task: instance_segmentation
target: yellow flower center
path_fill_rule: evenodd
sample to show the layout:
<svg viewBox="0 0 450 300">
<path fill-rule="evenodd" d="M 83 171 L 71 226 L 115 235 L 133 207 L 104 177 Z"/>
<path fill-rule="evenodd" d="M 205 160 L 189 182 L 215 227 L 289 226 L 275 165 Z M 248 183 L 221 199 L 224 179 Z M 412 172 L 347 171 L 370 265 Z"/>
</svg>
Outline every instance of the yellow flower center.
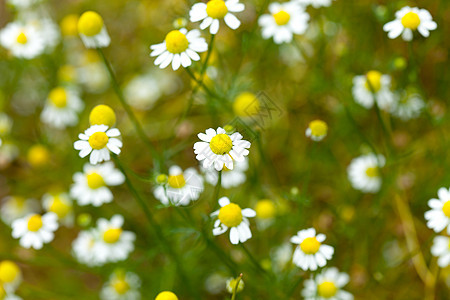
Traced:
<svg viewBox="0 0 450 300">
<path fill-rule="evenodd" d="M 285 11 L 281 10 L 280 11 L 274 14 L 273 13 L 273 17 L 277 25 L 281 26 L 285 25 L 289 22 L 290 18 L 290 14 Z"/>
<path fill-rule="evenodd" d="M 68 215 L 68 214 L 71 210 L 71 206 L 66 203 L 67 202 L 62 201 L 60 197 L 59 196 L 55 196 L 51 205 L 49 209 L 49 211 L 56 213 L 60 219 L 61 219 Z"/>
<path fill-rule="evenodd" d="M 263 219 L 269 219 L 274 217 L 276 213 L 276 209 L 275 205 L 272 200 L 267 199 L 266 200 L 262 200 L 258 201 L 255 207 L 256 215 L 258 218 Z"/>
<path fill-rule="evenodd" d="M 17 39 L 16 39 L 18 43 L 22 44 L 26 44 L 28 40 L 27 37 L 24 32 L 21 32 L 17 37 Z"/>
<path fill-rule="evenodd" d="M 185 34 L 182 33 L 178 30 L 173 30 L 167 34 L 165 40 L 167 49 L 170 53 L 177 54 L 184 52 L 188 47 L 189 46 L 189 42 Z"/>
<path fill-rule="evenodd" d="M 308 237 L 310 238 L 305 238 L 301 244 L 300 245 L 301 250 L 306 254 L 314 254 L 318 252 L 321 245 L 321 243 L 314 237 Z"/>
<path fill-rule="evenodd" d="M 420 24 L 421 21 L 417 13 L 413 12 L 408 12 L 402 17 L 401 22 L 404 27 L 412 30 L 416 30 Z"/>
<path fill-rule="evenodd" d="M 112 108 L 106 105 L 96 105 L 91 111 L 89 117 L 89 121 L 91 125 L 106 125 L 109 127 L 113 127 L 116 121 L 116 117 L 115 113 Z"/>
<path fill-rule="evenodd" d="M 222 223 L 228 227 L 233 227 L 237 226 L 241 223 L 243 218 L 242 214 L 241 209 L 238 204 L 230 203 L 220 209 L 218 217 L 221 222 Z"/>
<path fill-rule="evenodd" d="M 338 290 L 336 286 L 333 282 L 329 281 L 325 281 L 318 285 L 318 295 L 324 298 L 330 298 L 334 296 Z"/>
<path fill-rule="evenodd" d="M 223 0 L 212 0 L 207 3 L 206 13 L 207 11 L 208 16 L 214 19 L 223 19 L 228 12 L 228 9 Z"/>
<path fill-rule="evenodd" d="M 39 167 L 43 166 L 47 164 L 50 158 L 50 154 L 48 150 L 45 146 L 41 145 L 33 145 L 29 150 L 27 156 L 28 162 L 34 167 Z"/>
<path fill-rule="evenodd" d="M 381 80 L 382 74 L 378 71 L 371 70 L 373 71 L 369 71 L 366 75 L 366 80 L 365 85 L 366 89 L 370 91 L 373 90 L 374 92 L 378 92 L 381 88 Z"/>
<path fill-rule="evenodd" d="M 117 242 L 120 238 L 122 231 L 122 229 L 120 228 L 110 228 L 103 233 L 103 240 L 107 243 L 112 244 Z"/>
<path fill-rule="evenodd" d="M 28 222 L 27 226 L 29 231 L 36 232 L 43 226 L 42 217 L 39 215 L 35 214 L 28 219 Z"/>
<path fill-rule="evenodd" d="M 92 11 L 88 11 L 84 13 L 83 13 L 79 19 L 78 22 L 78 31 L 79 33 L 89 37 L 95 36 L 95 35 L 99 34 L 102 29 L 104 25 L 102 17 L 97 13 Z"/>
<path fill-rule="evenodd" d="M 76 36 L 78 33 L 78 27 L 77 29 L 78 23 L 78 15 L 74 14 L 69 14 L 63 18 L 60 24 L 62 34 L 65 36 Z"/>
<path fill-rule="evenodd" d="M 14 262 L 7 260 L 0 262 L 0 283 L 10 283 L 14 281 L 20 274 L 20 269 Z"/>
<path fill-rule="evenodd" d="M 177 189 L 179 189 L 185 186 L 186 184 L 185 178 L 184 177 L 182 173 L 178 175 L 170 175 L 168 178 L 168 183 L 170 187 Z"/>
<path fill-rule="evenodd" d="M 89 138 L 89 140 L 88 140 L 91 147 L 96 150 L 99 150 L 104 148 L 108 142 L 109 139 L 105 132 L 94 132 Z"/>
<path fill-rule="evenodd" d="M 379 174 L 378 168 L 376 167 L 370 167 L 366 169 L 366 175 L 371 178 L 377 177 Z"/>
<path fill-rule="evenodd" d="M 103 177 L 99 174 L 95 172 L 93 172 L 91 173 L 86 175 L 87 185 L 88 185 L 90 189 L 97 189 L 106 185 L 105 184 Z"/>
<path fill-rule="evenodd" d="M 258 113 L 260 109 L 260 104 L 258 100 L 254 94 L 249 92 L 243 92 L 237 97 L 236 98 L 233 104 L 233 109 L 236 115 L 244 117 L 247 116 L 252 116 L 258 114 Z"/>
<path fill-rule="evenodd" d="M 156 300 L 178 300 L 178 297 L 173 293 L 169 291 L 164 291 L 160 293 L 159 293 L 155 299 Z"/>
<path fill-rule="evenodd" d="M 447 217 L 450 218 L 450 200 L 448 201 L 443 205 L 442 210 Z"/>
<path fill-rule="evenodd" d="M 311 131 L 311 135 L 318 137 L 319 137 L 323 136 L 327 134 L 328 127 L 326 123 L 323 121 L 319 120 L 315 120 L 311 122 L 310 121 L 309 127 Z"/>
<path fill-rule="evenodd" d="M 60 87 L 59 87 L 52 89 L 48 97 L 50 101 L 54 106 L 58 108 L 62 108 L 66 107 L 67 103 L 67 94 L 64 88 Z"/>
<path fill-rule="evenodd" d="M 167 182 L 168 180 L 168 176 L 165 174 L 159 174 L 156 178 L 156 182 L 159 184 L 163 184 Z"/>
<path fill-rule="evenodd" d="M 212 152 L 218 155 L 223 155 L 227 153 L 231 150 L 233 145 L 230 137 L 226 134 L 218 134 L 212 138 L 210 142 L 210 148 Z"/>
<path fill-rule="evenodd" d="M 130 288 L 129 284 L 124 280 L 126 279 L 120 279 L 116 281 L 115 281 L 112 285 L 114 289 L 118 294 L 122 295 L 126 293 Z"/>
</svg>

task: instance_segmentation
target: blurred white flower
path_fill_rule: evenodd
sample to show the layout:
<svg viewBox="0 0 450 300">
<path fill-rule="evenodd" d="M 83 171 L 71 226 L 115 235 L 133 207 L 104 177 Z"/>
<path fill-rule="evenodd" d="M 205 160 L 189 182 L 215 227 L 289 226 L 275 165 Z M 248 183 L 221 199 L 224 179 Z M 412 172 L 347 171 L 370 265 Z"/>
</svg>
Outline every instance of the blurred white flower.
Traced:
<svg viewBox="0 0 450 300">
<path fill-rule="evenodd" d="M 382 109 L 388 111 L 392 105 L 394 101 L 394 96 L 390 89 L 391 81 L 391 77 L 388 75 L 384 75 L 378 71 L 373 70 L 366 73 L 366 75 L 355 76 L 353 79 L 353 85 L 352 92 L 356 102 L 368 109 L 374 105 L 374 95 L 378 106 Z"/>
<path fill-rule="evenodd" d="M 397 100 L 393 102 L 391 109 L 391 114 L 405 121 L 419 117 L 422 111 L 425 106 L 425 102 L 419 94 L 404 93 L 397 96 Z"/>
<path fill-rule="evenodd" d="M 81 38 L 86 48 L 103 48 L 109 46 L 111 40 L 104 24 L 103 18 L 97 13 L 93 11 L 87 11 L 82 14 L 78 20 L 78 31 Z"/>
<path fill-rule="evenodd" d="M 339 272 L 337 268 L 333 267 L 323 270 L 312 279 L 306 280 L 304 284 L 305 286 L 302 292 L 302 296 L 307 300 L 353 300 L 354 298 L 352 294 L 342 289 L 349 281 L 349 276 L 347 273 Z"/>
<path fill-rule="evenodd" d="M 310 5 L 314 7 L 315 8 L 325 7 L 329 7 L 332 3 L 333 0 L 294 0 L 296 1 L 300 4 L 305 6 Z"/>
<path fill-rule="evenodd" d="M 221 186 L 226 189 L 236 187 L 242 184 L 246 181 L 246 176 L 245 172 L 248 168 L 248 159 L 246 158 L 241 162 L 235 162 L 233 169 L 229 169 L 225 167 L 222 169 Z M 210 168 L 206 169 L 201 167 L 202 171 L 205 175 L 205 178 L 208 183 L 214 186 L 217 184 L 219 173 L 215 168 L 211 166 Z"/>
<path fill-rule="evenodd" d="M 26 215 L 28 216 L 13 221 L 11 226 L 13 230 L 12 233 L 12 237 L 20 240 L 19 242 L 22 247 L 27 248 L 41 249 L 44 243 L 48 243 L 52 241 L 54 237 L 54 232 L 59 228 L 57 220 L 58 216 L 52 212 L 48 212 L 43 215 L 35 214 Z"/>
<path fill-rule="evenodd" d="M 428 201 L 428 206 L 432 209 L 425 213 L 425 218 L 428 222 L 427 221 L 427 226 L 431 229 L 438 233 L 447 228 L 447 233 L 450 234 L 450 190 L 443 187 L 438 190 L 438 199 L 433 198 Z"/>
<path fill-rule="evenodd" d="M 382 179 L 380 175 L 380 169 L 384 166 L 385 162 L 385 158 L 381 155 L 367 154 L 353 159 L 347 169 L 348 177 L 350 182 L 354 189 L 360 190 L 365 193 L 375 193 L 379 191 L 382 183 Z"/>
<path fill-rule="evenodd" d="M 6 25 L 0 32 L 0 44 L 11 52 L 13 56 L 20 58 L 31 59 L 43 53 L 45 49 L 46 45 L 46 41 L 44 37 L 42 32 L 34 25 L 30 23 L 13 22 Z"/>
<path fill-rule="evenodd" d="M 68 126 L 75 126 L 78 122 L 78 113 L 84 108 L 84 104 L 80 98 L 77 91 L 72 88 L 57 87 L 51 90 L 47 98 L 45 106 L 41 114 L 41 121 L 56 128 L 63 129 Z"/>
<path fill-rule="evenodd" d="M 3 199 L 0 212 L 1 217 L 4 222 L 9 225 L 15 220 L 23 217 L 32 213 L 36 213 L 40 210 L 39 206 L 39 202 L 35 199 L 25 199 L 24 197 L 16 196 L 8 196 Z"/>
<path fill-rule="evenodd" d="M 68 226 L 72 226 L 74 221 L 73 206 L 72 201 L 66 193 L 62 193 L 58 194 L 44 194 L 42 199 L 43 203 L 43 206 L 46 211 L 55 213 L 58 217 L 58 221 L 62 224 Z"/>
<path fill-rule="evenodd" d="M 431 248 L 431 252 L 433 256 L 438 257 L 438 263 L 439 267 L 444 268 L 446 268 L 449 264 L 450 266 L 450 238 L 446 236 L 436 236 L 433 240 L 433 244 Z"/>
<path fill-rule="evenodd" d="M 134 273 L 130 272 L 126 272 L 123 270 L 117 270 L 111 274 L 109 280 L 104 285 L 100 293 L 100 298 L 103 300 L 137 300 L 141 298 L 139 290 L 141 283 L 139 276 Z"/>
<path fill-rule="evenodd" d="M 15 291 L 22 281 L 22 274 L 21 270 L 18 265 L 14 262 L 9 260 L 4 260 L 0 262 L 0 296 L 3 296 L 2 291 L 3 290 L 7 293 L 12 293 Z M 2 299 L 6 299 L 4 298 L 2 297 Z"/>
<path fill-rule="evenodd" d="M 327 135 L 328 127 L 326 123 L 324 121 L 320 120 L 315 120 L 311 122 L 310 122 L 307 129 L 306 130 L 305 135 L 310 138 L 314 141 L 319 141 L 323 140 L 326 136 Z"/>
</svg>

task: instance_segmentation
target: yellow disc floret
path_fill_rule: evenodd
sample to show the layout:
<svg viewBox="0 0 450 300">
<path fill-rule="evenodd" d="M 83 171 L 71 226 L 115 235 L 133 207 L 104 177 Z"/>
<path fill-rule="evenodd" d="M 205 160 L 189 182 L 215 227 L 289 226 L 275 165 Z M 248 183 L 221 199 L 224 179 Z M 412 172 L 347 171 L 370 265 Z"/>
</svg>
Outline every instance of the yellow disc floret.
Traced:
<svg viewBox="0 0 450 300">
<path fill-rule="evenodd" d="M 178 300 L 178 297 L 173 293 L 169 291 L 163 291 L 156 296 L 155 300 Z"/>
<path fill-rule="evenodd" d="M 111 229 L 107 229 L 103 234 L 103 240 L 107 243 L 108 243 L 112 244 L 117 242 L 120 238 L 122 231 L 122 229 L 120 228 L 109 228 Z"/>
<path fill-rule="evenodd" d="M 83 13 L 79 19 L 78 22 L 78 31 L 79 33 L 84 35 L 90 37 L 94 36 L 100 33 L 104 25 L 102 17 L 97 13 L 92 11 L 88 11 L 84 13 Z"/>
<path fill-rule="evenodd" d="M 86 175 L 87 185 L 88 185 L 90 189 L 97 189 L 106 185 L 105 184 L 103 177 L 99 174 L 95 172 L 93 172 Z"/>
<path fill-rule="evenodd" d="M 365 86 L 369 91 L 373 90 L 374 92 L 378 92 L 381 88 L 381 80 L 382 74 L 378 71 L 377 71 L 371 70 L 373 71 L 369 71 L 366 75 L 366 79 Z"/>
<path fill-rule="evenodd" d="M 212 0 L 207 3 L 206 13 L 207 11 L 208 16 L 214 19 L 223 19 L 228 12 L 228 9 L 224 1 L 222 0 Z"/>
<path fill-rule="evenodd" d="M 184 178 L 183 174 L 178 174 L 180 175 L 170 175 L 168 178 L 168 183 L 170 187 L 177 189 L 184 187 L 186 184 L 185 178 Z"/>
<path fill-rule="evenodd" d="M 71 210 L 71 205 L 70 205 L 65 201 L 62 200 L 59 196 L 55 196 L 52 203 L 49 208 L 49 211 L 56 213 L 60 219 L 61 219 L 68 215 Z"/>
<path fill-rule="evenodd" d="M 243 117 L 248 116 L 252 116 L 258 114 L 258 113 L 260 109 L 260 105 L 259 101 L 253 93 L 248 92 L 244 92 L 239 95 L 236 98 L 233 104 L 233 109 L 236 115 Z"/>
<path fill-rule="evenodd" d="M 65 89 L 61 87 L 57 87 L 57 88 L 52 89 L 49 94 L 48 98 L 53 105 L 58 108 L 63 108 L 67 106 L 67 93 Z"/>
<path fill-rule="evenodd" d="M 119 279 L 115 281 L 114 281 L 112 285 L 115 291 L 120 295 L 122 295 L 126 293 L 130 288 L 129 284 L 128 283 L 125 279 Z"/>
<path fill-rule="evenodd" d="M 116 121 L 116 116 L 112 108 L 106 105 L 98 105 L 94 107 L 90 113 L 89 117 L 89 121 L 91 125 L 106 125 L 109 127 L 113 127 Z"/>
<path fill-rule="evenodd" d="M 450 218 L 450 200 L 448 201 L 443 205 L 442 210 L 447 217 Z"/>
<path fill-rule="evenodd" d="M 416 30 L 420 24 L 421 22 L 421 21 L 417 13 L 413 12 L 408 12 L 402 17 L 401 22 L 404 27 L 412 30 Z"/>
<path fill-rule="evenodd" d="M 49 162 L 50 156 L 49 150 L 44 146 L 42 145 L 33 145 L 28 151 L 27 156 L 28 162 L 29 162 L 31 166 L 36 168 L 41 167 L 45 165 Z"/>
<path fill-rule="evenodd" d="M 338 290 L 336 286 L 333 282 L 329 281 L 325 281 L 318 285 L 318 295 L 321 297 L 326 298 L 330 298 L 334 296 Z"/>
<path fill-rule="evenodd" d="M 23 45 L 27 43 L 28 40 L 27 37 L 24 32 L 21 32 L 17 37 L 16 41 L 21 44 L 23 44 Z"/>
<path fill-rule="evenodd" d="M 281 10 L 280 11 L 274 14 L 273 13 L 273 17 L 277 25 L 281 26 L 285 25 L 289 22 L 290 18 L 290 14 L 285 11 Z"/>
<path fill-rule="evenodd" d="M 165 40 L 167 49 L 170 53 L 177 54 L 184 52 L 188 47 L 189 46 L 189 42 L 185 34 L 182 33 L 178 30 L 173 30 L 167 34 Z"/>
<path fill-rule="evenodd" d="M 11 283 L 13 282 L 20 276 L 21 272 L 19 267 L 14 262 L 7 260 L 0 262 L 0 283 Z"/>
<path fill-rule="evenodd" d="M 76 36 L 78 33 L 78 22 L 79 18 L 78 15 L 74 14 L 70 14 L 65 16 L 62 20 L 60 24 L 62 34 L 65 36 Z"/>
<path fill-rule="evenodd" d="M 109 140 L 109 138 L 106 134 L 105 132 L 94 132 L 89 138 L 89 143 L 92 148 L 96 150 L 99 150 L 104 148 L 107 144 Z"/>
<path fill-rule="evenodd" d="M 308 237 L 307 239 L 306 237 L 300 245 L 301 250 L 306 254 L 314 254 L 318 252 L 321 245 L 321 243 L 314 237 Z"/>
<path fill-rule="evenodd" d="M 321 137 L 326 135 L 327 133 L 328 127 L 326 123 L 324 121 L 320 120 L 315 120 L 309 123 L 309 127 L 311 131 L 311 135 L 318 137 Z"/>
<path fill-rule="evenodd" d="M 210 148 L 212 152 L 218 155 L 222 155 L 226 154 L 231 150 L 233 145 L 232 142 L 231 138 L 226 134 L 218 134 L 212 138 L 210 142 Z"/>
<path fill-rule="evenodd" d="M 276 207 L 272 200 L 267 199 L 263 199 L 263 200 L 258 201 L 255 207 L 256 215 L 257 218 L 264 219 L 270 219 L 274 217 L 276 213 Z"/>
<path fill-rule="evenodd" d="M 34 215 L 33 215 L 28 219 L 28 223 L 27 226 L 29 231 L 36 232 L 43 226 L 42 218 L 40 215 L 36 214 Z"/>
<path fill-rule="evenodd" d="M 222 207 L 219 211 L 219 213 L 218 217 L 221 222 L 228 227 L 234 227 L 239 225 L 242 221 L 243 220 L 242 211 L 238 204 L 231 203 L 227 205 Z"/>
<path fill-rule="evenodd" d="M 366 169 L 366 172 L 365 172 L 368 177 L 373 178 L 378 176 L 379 174 L 378 168 L 376 167 L 370 167 Z"/>
</svg>

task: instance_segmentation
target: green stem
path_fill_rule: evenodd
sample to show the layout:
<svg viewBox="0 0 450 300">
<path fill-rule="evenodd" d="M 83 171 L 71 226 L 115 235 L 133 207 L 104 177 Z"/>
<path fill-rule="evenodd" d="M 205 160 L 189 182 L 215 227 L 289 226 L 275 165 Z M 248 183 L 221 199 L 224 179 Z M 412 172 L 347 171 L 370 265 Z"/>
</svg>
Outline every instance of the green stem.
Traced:
<svg viewBox="0 0 450 300">
<path fill-rule="evenodd" d="M 212 52 L 214 44 L 214 40 L 215 36 L 214 33 L 211 37 L 210 42 L 208 46 L 208 50 L 207 55 L 203 64 L 202 67 L 200 74 L 200 79 L 203 83 L 203 76 L 206 71 L 208 62 Z"/>
<path fill-rule="evenodd" d="M 257 269 L 263 273 L 263 274 L 267 274 L 267 271 L 263 268 L 262 267 L 259 263 L 250 252 L 242 242 L 240 245 L 248 257 L 255 267 Z"/>
<path fill-rule="evenodd" d="M 201 86 L 210 97 L 215 98 L 219 100 L 221 100 L 221 97 L 220 97 L 209 89 L 204 83 L 203 81 L 195 77 L 195 76 L 192 72 L 189 67 L 188 68 L 184 68 L 188 74 L 197 84 Z"/>
<path fill-rule="evenodd" d="M 242 279 L 243 275 L 242 272 L 239 277 L 238 277 L 234 288 L 233 291 L 232 295 L 231 300 L 235 300 L 239 284 Z"/>
<path fill-rule="evenodd" d="M 215 189 L 213 196 L 212 202 L 214 203 L 214 202 L 218 201 L 221 187 L 222 177 L 222 170 L 218 172 L 218 180 L 216 184 Z"/>
</svg>

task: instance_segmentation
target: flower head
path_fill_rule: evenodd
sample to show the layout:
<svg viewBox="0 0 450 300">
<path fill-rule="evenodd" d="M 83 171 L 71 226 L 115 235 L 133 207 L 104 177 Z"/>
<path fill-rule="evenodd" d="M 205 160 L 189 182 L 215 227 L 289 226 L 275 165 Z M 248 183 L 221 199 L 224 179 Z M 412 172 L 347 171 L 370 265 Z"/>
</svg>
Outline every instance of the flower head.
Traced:
<svg viewBox="0 0 450 300">
<path fill-rule="evenodd" d="M 450 190 L 443 187 L 438 190 L 438 199 L 434 198 L 428 201 L 428 206 L 432 209 L 425 213 L 425 219 L 428 221 L 427 224 L 428 227 L 438 233 L 447 228 L 447 233 L 450 234 Z"/>
<path fill-rule="evenodd" d="M 66 193 L 52 194 L 48 193 L 43 196 L 43 206 L 46 211 L 55 213 L 57 215 L 59 222 L 63 223 L 68 226 L 72 225 L 74 220 L 73 207 L 72 201 Z"/>
<path fill-rule="evenodd" d="M 112 273 L 108 281 L 104 285 L 101 291 L 100 295 L 102 300 L 136 300 L 140 299 L 140 295 L 139 290 L 141 283 L 140 279 L 135 273 L 129 272 L 119 269 Z"/>
<path fill-rule="evenodd" d="M 305 287 L 302 292 L 302 296 L 307 300 L 353 300 L 353 295 L 346 291 L 341 289 L 349 282 L 349 276 L 345 273 L 339 272 L 337 268 L 332 267 L 325 269 L 319 274 L 318 274 L 313 278 L 305 281 Z"/>
<path fill-rule="evenodd" d="M 54 233 L 58 228 L 58 221 L 57 223 L 58 216 L 52 212 L 48 212 L 43 215 L 35 214 L 30 214 L 25 217 L 18 219 L 13 222 L 11 226 L 13 230 L 12 233 L 13 238 L 20 239 L 19 243 L 22 247 L 27 248 L 41 249 L 44 243 L 48 243 L 52 241 L 54 237 Z"/>
<path fill-rule="evenodd" d="M 380 168 L 384 166 L 385 162 L 385 158 L 381 155 L 367 154 L 353 159 L 347 169 L 348 177 L 353 187 L 354 188 L 361 191 L 365 193 L 374 193 L 378 192 L 380 188 L 382 183 L 382 179 L 380 175 Z"/>
<path fill-rule="evenodd" d="M 4 260 L 0 262 L 0 286 L 3 286 L 3 289 L 8 292 L 14 292 L 22 280 L 22 273 L 18 265 L 12 261 L 8 260 Z M 0 295 L 1 297 L 1 292 Z"/>
<path fill-rule="evenodd" d="M 107 125 L 108 127 L 112 127 L 115 125 L 116 121 L 116 115 L 114 111 L 111 107 L 107 105 L 102 104 L 94 107 L 91 111 L 89 117 L 89 121 L 90 125 Z"/>
<path fill-rule="evenodd" d="M 97 13 L 93 11 L 87 11 L 82 14 L 78 20 L 78 32 L 84 44 L 88 48 L 103 48 L 109 46 L 110 42 L 110 38 L 107 31 L 102 17 Z"/>
<path fill-rule="evenodd" d="M 322 267 L 326 265 L 327 260 L 331 259 L 334 253 L 333 247 L 323 244 L 326 237 L 324 234 L 316 234 L 315 228 L 309 228 L 309 229 L 298 231 L 296 235 L 291 238 L 290 242 L 298 245 L 294 252 L 293 258 L 293 262 L 299 267 L 304 270 L 311 270 L 313 271 L 317 269 L 317 267 Z"/>
<path fill-rule="evenodd" d="M 84 108 L 84 104 L 79 97 L 77 90 L 61 87 L 56 87 L 50 91 L 44 109 L 41 114 L 41 121 L 57 128 L 63 129 L 67 126 L 75 126 L 78 122 L 78 113 Z"/>
<path fill-rule="evenodd" d="M 19 22 L 10 23 L 0 31 L 0 44 L 7 49 L 16 57 L 28 59 L 31 59 L 38 56 L 44 52 L 46 45 L 46 41 L 42 31 L 35 24 L 31 23 L 24 24 Z"/>
<path fill-rule="evenodd" d="M 377 104 L 380 108 L 385 110 L 389 110 L 392 105 L 394 101 L 394 96 L 390 89 L 391 82 L 391 78 L 389 75 L 385 75 L 380 72 L 375 70 L 371 70 L 364 75 L 355 76 L 353 79 L 353 85 L 352 92 L 356 102 L 364 107 L 368 109 L 374 105 L 374 97 L 377 102 Z"/>
<path fill-rule="evenodd" d="M 164 292 L 160 292 L 156 297 L 155 300 L 178 300 L 178 298 L 173 292 L 167 291 L 162 291 Z"/>
<path fill-rule="evenodd" d="M 311 138 L 312 140 L 316 141 L 320 141 L 325 138 L 327 134 L 328 128 L 327 124 L 323 121 L 319 120 L 315 120 L 311 122 L 310 122 L 308 127 L 305 132 L 306 136 Z"/>
</svg>

